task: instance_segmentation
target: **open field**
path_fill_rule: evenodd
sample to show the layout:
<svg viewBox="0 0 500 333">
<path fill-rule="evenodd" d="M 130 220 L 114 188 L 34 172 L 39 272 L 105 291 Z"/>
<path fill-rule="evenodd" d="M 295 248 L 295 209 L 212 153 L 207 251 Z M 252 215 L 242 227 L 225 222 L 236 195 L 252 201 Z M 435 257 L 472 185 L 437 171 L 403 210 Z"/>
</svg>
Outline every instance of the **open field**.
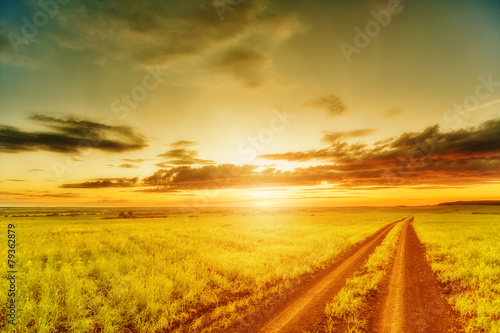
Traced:
<svg viewBox="0 0 500 333">
<path fill-rule="evenodd" d="M 329 326 L 332 332 L 352 331 L 357 319 L 359 332 L 390 332 L 387 328 L 379 329 L 387 304 L 411 304 L 400 325 L 416 324 L 418 332 L 432 332 L 445 317 L 455 332 L 463 331 L 453 322 L 463 321 L 466 332 L 498 332 L 499 312 L 500 240 L 498 207 L 447 207 L 358 208 L 262 211 L 215 209 L 184 215 L 175 210 L 134 210 L 133 218 L 118 218 L 120 210 L 94 209 L 31 209 L 0 209 L 0 220 L 7 236 L 7 224 L 14 224 L 16 229 L 17 309 L 16 329 L 20 332 L 189 332 L 200 331 L 322 332 L 328 328 L 328 315 L 345 321 Z M 9 329 L 3 308 L 0 327 L 3 332 Z M 8 291 L 8 280 L 1 279 L 0 290 Z M 406 227 L 393 223 L 409 216 Z M 0 303 L 7 303 L 7 292 L 0 292 Z M 7 271 L 7 260 L 0 260 L 0 270 Z M 370 288 L 360 288 L 367 279 L 371 282 Z M 400 281 L 411 279 L 411 286 Z M 7 256 L 7 246 L 1 251 Z M 413 294 L 410 299 L 400 297 Z"/>
<path fill-rule="evenodd" d="M 498 208 L 483 208 L 463 210 L 443 210 L 441 214 L 422 213 L 416 215 L 415 228 L 419 237 L 427 246 L 427 256 L 440 281 L 444 286 L 444 291 L 448 300 L 462 315 L 466 323 L 465 328 L 466 332 L 500 332 L 500 217 Z"/>
<path fill-rule="evenodd" d="M 284 293 L 304 275 L 322 267 L 353 244 L 361 241 L 385 225 L 401 216 L 399 212 L 380 210 L 378 214 L 347 210 L 341 212 L 299 213 L 206 213 L 186 218 L 174 214 L 167 218 L 127 219 L 103 219 L 106 215 L 53 216 L 41 217 L 8 217 L 2 219 L 5 229 L 7 223 L 16 225 L 17 249 L 18 330 L 44 332 L 59 331 L 149 332 L 162 328 L 171 330 L 185 326 L 211 329 L 227 326 L 249 312 L 271 293 L 277 295 Z M 7 290 L 7 280 L 0 281 L 0 290 Z M 0 269 L 7 272 L 6 261 L 2 260 Z M 1 293 L 0 303 L 6 303 L 6 293 Z M 22 215 L 5 211 L 4 215 Z M 210 314 L 210 320 L 206 318 L 205 313 Z M 108 216 L 118 215 L 115 211 Z"/>
</svg>

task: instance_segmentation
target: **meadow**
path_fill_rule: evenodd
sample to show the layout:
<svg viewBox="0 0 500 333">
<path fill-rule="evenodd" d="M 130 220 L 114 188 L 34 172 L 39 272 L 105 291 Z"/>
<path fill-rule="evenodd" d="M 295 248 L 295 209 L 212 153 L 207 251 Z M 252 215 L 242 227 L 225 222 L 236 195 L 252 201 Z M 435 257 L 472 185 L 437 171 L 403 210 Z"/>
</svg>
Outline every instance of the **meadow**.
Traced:
<svg viewBox="0 0 500 333">
<path fill-rule="evenodd" d="M 500 218 L 498 205 L 497 207 L 442 207 L 433 212 L 428 211 L 415 213 L 415 229 L 420 239 L 427 246 L 427 257 L 431 264 L 432 269 L 437 273 L 438 278 L 445 288 L 446 297 L 455 309 L 459 311 L 465 324 L 465 332 L 487 332 L 496 333 L 500 332 Z"/>
<path fill-rule="evenodd" d="M 174 331 L 209 331 L 227 327 L 253 312 L 271 296 L 284 295 L 305 276 L 325 266 L 352 245 L 363 240 L 384 226 L 404 216 L 401 211 L 388 209 L 350 209 L 288 212 L 284 211 L 211 211 L 185 216 L 174 212 L 164 216 L 159 213 L 148 213 L 149 218 L 106 218 L 119 216 L 119 211 L 99 210 L 86 210 L 75 213 L 60 211 L 25 212 L 2 209 L 0 221 L 6 236 L 8 223 L 16 225 L 17 312 L 16 327 L 18 332 L 148 332 L 159 330 Z M 0 290 L 8 290 L 8 280 L 0 279 Z M 0 292 L 0 304 L 7 304 L 7 292 Z M 0 270 L 7 271 L 7 260 L 0 260 Z M 2 331 L 9 329 L 5 318 L 0 324 Z M 7 246 L 2 251 L 7 258 Z"/>
</svg>

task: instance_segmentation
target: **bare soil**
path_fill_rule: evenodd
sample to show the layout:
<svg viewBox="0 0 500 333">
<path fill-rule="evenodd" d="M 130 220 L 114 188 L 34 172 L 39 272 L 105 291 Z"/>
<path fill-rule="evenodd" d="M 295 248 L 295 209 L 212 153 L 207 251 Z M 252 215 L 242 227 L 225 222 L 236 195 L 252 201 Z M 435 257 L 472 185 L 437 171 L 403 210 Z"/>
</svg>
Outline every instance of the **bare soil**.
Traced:
<svg viewBox="0 0 500 333">
<path fill-rule="evenodd" d="M 413 227 L 413 217 L 406 220 L 400 235 L 397 250 L 389 271 L 379 291 L 370 297 L 367 308 L 359 315 L 368 320 L 368 332 L 397 333 L 450 332 L 463 332 L 458 313 L 449 305 L 445 297 L 445 290 L 440 285 L 426 258 L 424 245 L 419 240 Z M 358 270 L 393 227 L 396 222 L 381 230 L 329 270 L 328 273 L 310 283 L 290 298 L 258 328 L 249 332 L 324 332 L 326 328 L 325 307 L 345 284 L 346 279 L 353 275 Z M 338 332 L 347 332 L 348 328 L 345 322 L 338 325 Z"/>
<path fill-rule="evenodd" d="M 407 222 L 402 230 L 395 259 L 389 273 L 380 290 L 370 302 L 371 308 L 368 312 L 370 319 L 370 332 L 381 332 L 385 333 L 394 332 L 400 333 L 443 332 L 463 332 L 462 328 L 458 320 L 458 313 L 452 309 L 445 298 L 445 294 L 429 264 L 426 259 L 425 248 L 418 238 L 412 224 Z M 409 222 L 413 222 L 412 218 Z"/>
<path fill-rule="evenodd" d="M 326 305 L 341 288 L 345 285 L 346 279 L 353 275 L 366 261 L 369 256 L 382 241 L 389 232 L 399 220 L 385 227 L 364 242 L 356 246 L 345 256 L 331 267 L 323 272 L 314 279 L 305 283 L 301 289 L 280 306 L 276 308 L 268 319 L 261 326 L 249 331 L 254 332 L 299 332 L 318 331 L 318 327 L 322 326 L 326 321 L 325 309 Z"/>
</svg>

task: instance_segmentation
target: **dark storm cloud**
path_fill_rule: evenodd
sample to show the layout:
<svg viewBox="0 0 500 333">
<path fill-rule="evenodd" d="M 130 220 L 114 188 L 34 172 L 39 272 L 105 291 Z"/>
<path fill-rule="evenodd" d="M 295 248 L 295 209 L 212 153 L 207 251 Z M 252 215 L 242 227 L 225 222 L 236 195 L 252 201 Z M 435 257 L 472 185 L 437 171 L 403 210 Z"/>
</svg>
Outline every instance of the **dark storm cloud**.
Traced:
<svg viewBox="0 0 500 333">
<path fill-rule="evenodd" d="M 93 149 L 111 152 L 123 152 L 141 149 L 147 146 L 145 137 L 139 133 L 134 128 L 127 126 L 113 126 L 76 118 L 72 116 L 53 117 L 37 114 L 30 116 L 30 119 L 53 131 L 49 131 L 27 132 L 14 127 L 6 126 L 0 126 L 0 152 L 16 153 L 30 151 L 49 151 L 61 153 L 78 153 L 85 149 Z"/>
</svg>

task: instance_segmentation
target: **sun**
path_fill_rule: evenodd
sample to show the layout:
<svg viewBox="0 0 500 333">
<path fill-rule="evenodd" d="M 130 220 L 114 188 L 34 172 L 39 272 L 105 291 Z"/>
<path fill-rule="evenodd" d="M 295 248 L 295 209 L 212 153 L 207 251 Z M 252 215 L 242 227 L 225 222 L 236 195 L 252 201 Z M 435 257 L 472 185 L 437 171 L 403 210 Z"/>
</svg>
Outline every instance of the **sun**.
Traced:
<svg viewBox="0 0 500 333">
<path fill-rule="evenodd" d="M 281 199 L 280 192 L 280 191 L 273 190 L 267 189 L 262 189 L 258 190 L 255 190 L 250 192 L 250 196 L 255 200 L 253 201 L 254 205 L 262 207 L 265 207 L 273 205 L 278 201 Z"/>
</svg>

